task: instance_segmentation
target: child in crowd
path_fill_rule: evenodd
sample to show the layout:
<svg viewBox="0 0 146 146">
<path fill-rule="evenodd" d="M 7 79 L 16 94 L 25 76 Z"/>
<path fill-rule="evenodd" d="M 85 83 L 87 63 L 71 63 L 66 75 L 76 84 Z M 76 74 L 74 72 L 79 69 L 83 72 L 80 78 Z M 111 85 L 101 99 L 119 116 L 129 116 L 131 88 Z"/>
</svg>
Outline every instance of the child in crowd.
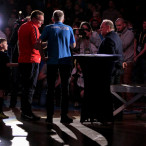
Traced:
<svg viewBox="0 0 146 146">
<path fill-rule="evenodd" d="M 5 94 L 5 90 L 8 89 L 9 83 L 9 75 L 10 71 L 9 67 L 13 67 L 19 65 L 16 63 L 9 63 L 9 57 L 7 56 L 7 52 L 6 52 L 8 47 L 7 42 L 7 40 L 3 38 L 0 38 L 0 119 L 5 119 L 9 117 L 7 116 L 3 113 L 3 98 Z"/>
</svg>

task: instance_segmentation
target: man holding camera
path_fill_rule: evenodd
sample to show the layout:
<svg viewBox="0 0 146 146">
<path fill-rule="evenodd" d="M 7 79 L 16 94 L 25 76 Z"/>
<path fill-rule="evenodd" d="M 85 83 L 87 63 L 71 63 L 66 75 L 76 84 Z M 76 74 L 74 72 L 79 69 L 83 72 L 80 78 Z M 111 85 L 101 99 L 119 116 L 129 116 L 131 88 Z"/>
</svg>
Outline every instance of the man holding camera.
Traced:
<svg viewBox="0 0 146 146">
<path fill-rule="evenodd" d="M 92 29 L 89 23 L 87 22 L 82 22 L 80 26 L 79 32 L 80 38 L 81 36 L 80 45 L 80 54 L 97 54 L 98 48 L 101 42 L 101 39 L 98 33 L 92 30 Z"/>
</svg>

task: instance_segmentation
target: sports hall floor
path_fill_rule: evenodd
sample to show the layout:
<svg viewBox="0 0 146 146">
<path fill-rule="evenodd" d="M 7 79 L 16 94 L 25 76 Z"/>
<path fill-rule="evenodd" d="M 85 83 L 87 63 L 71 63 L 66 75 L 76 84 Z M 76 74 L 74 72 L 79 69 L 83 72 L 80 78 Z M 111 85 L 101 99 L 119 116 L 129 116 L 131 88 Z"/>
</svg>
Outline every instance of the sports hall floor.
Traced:
<svg viewBox="0 0 146 146">
<path fill-rule="evenodd" d="M 34 106 L 33 109 L 34 113 L 41 116 L 41 120 L 36 122 L 25 121 L 21 120 L 20 115 L 20 107 L 15 108 L 11 109 L 6 106 L 4 109 L 5 114 L 9 116 L 9 119 L 1 120 L 0 123 L 0 146 L 146 146 L 146 112 L 141 116 L 138 114 L 132 113 L 125 113 L 122 121 L 115 121 L 113 127 L 112 125 L 108 126 L 104 126 L 97 122 L 92 122 L 94 123 L 88 122 L 80 123 L 80 109 L 78 109 L 71 107 L 69 111 L 69 116 L 73 118 L 74 122 L 70 124 L 64 124 L 60 123 L 60 110 L 56 107 L 54 117 L 54 122 L 52 127 L 54 132 L 49 132 L 49 125 L 45 121 L 46 116 L 46 112 L 44 108 L 39 108 Z"/>
</svg>

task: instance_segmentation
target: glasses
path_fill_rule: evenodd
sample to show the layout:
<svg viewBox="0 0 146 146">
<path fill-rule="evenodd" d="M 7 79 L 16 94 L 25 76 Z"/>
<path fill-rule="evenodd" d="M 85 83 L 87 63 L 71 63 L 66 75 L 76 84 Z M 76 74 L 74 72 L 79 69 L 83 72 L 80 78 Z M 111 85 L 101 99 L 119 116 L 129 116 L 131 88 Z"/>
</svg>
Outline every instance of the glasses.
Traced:
<svg viewBox="0 0 146 146">
<path fill-rule="evenodd" d="M 44 21 L 45 20 L 41 20 L 37 19 L 38 21 L 43 23 Z"/>
<path fill-rule="evenodd" d="M 38 21 L 42 23 L 45 21 L 43 20 L 39 20 L 41 19 L 36 18 L 37 20 Z"/>
</svg>

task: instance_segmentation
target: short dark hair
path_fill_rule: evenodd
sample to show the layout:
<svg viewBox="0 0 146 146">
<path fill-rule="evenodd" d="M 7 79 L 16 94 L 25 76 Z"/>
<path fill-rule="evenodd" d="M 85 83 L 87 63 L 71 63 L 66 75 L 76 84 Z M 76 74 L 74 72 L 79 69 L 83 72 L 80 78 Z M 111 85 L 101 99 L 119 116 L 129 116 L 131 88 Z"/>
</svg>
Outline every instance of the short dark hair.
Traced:
<svg viewBox="0 0 146 146">
<path fill-rule="evenodd" d="M 117 18 L 117 21 L 116 19 L 115 23 L 119 21 L 121 21 L 121 22 L 126 24 L 127 22 L 128 21 L 122 18 Z"/>
<path fill-rule="evenodd" d="M 38 18 L 39 15 L 43 15 L 44 17 L 44 13 L 42 11 L 38 10 L 33 10 L 35 11 L 32 11 L 30 18 L 31 16 L 31 21 L 32 19 L 33 18 Z"/>
</svg>

